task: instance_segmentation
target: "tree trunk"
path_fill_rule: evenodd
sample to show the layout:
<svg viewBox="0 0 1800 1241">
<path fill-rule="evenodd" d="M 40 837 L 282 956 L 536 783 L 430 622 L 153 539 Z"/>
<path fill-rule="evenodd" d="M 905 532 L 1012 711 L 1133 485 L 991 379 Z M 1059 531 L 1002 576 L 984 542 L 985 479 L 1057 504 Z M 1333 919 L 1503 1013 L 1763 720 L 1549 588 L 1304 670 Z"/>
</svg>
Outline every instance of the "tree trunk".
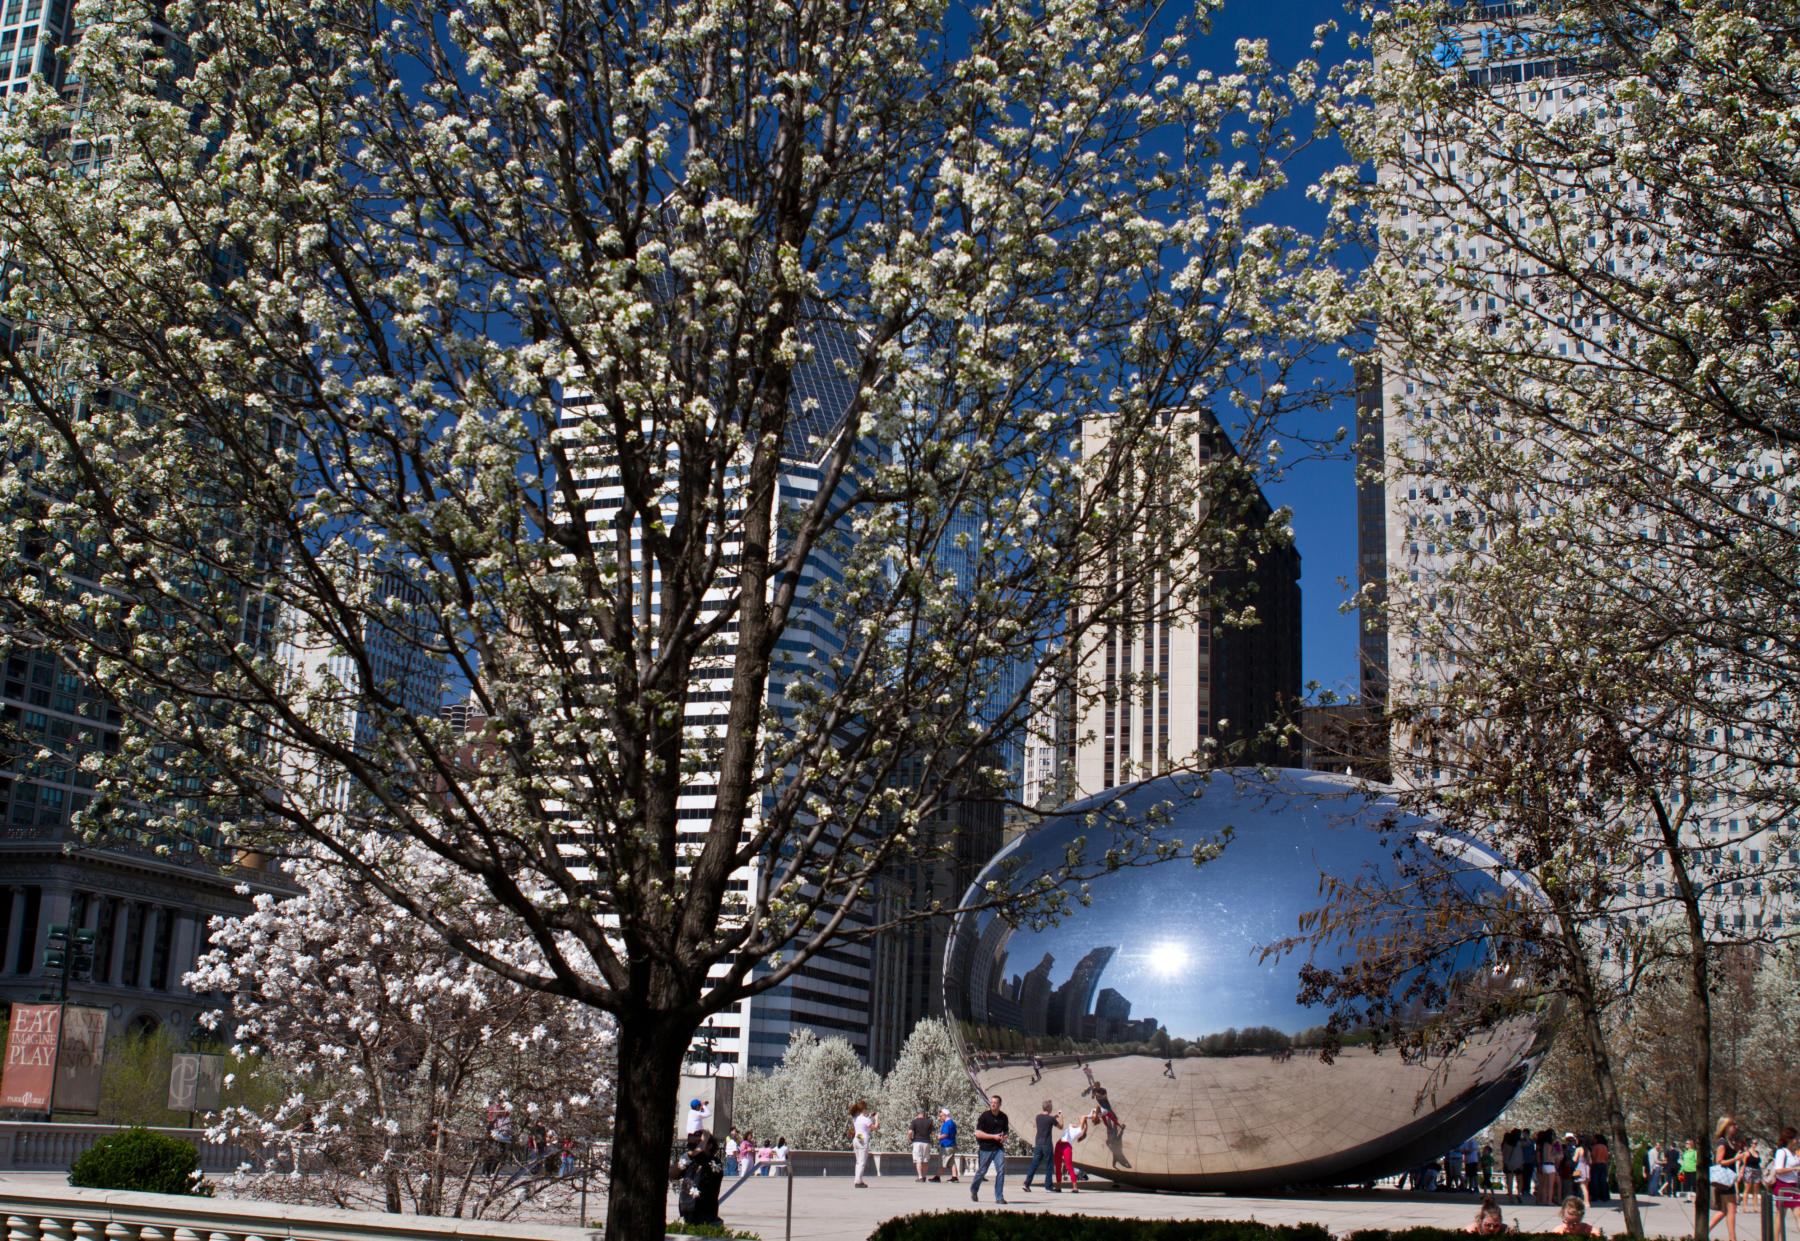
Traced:
<svg viewBox="0 0 1800 1241">
<path fill-rule="evenodd" d="M 1711 1017 L 1706 943 L 1696 935 L 1691 950 L 1690 980 L 1696 1012 L 1693 1042 L 1695 1086 L 1700 1105 L 1697 1141 L 1699 1175 L 1694 1198 L 1693 1241 L 1707 1241 L 1710 1231 L 1709 1213 L 1711 1194 L 1710 1173 L 1713 1151 L 1710 1126 L 1710 1105 Z M 1702 931 L 1703 921 L 1696 904 L 1689 915 Z"/>
<path fill-rule="evenodd" d="M 604 1241 L 635 1241 L 662 1236 L 667 1222 L 668 1174 L 674 1136 L 681 1063 L 693 1031 L 693 1024 L 658 1013 L 621 1016 L 618 1023 L 618 1074 Z"/>
<path fill-rule="evenodd" d="M 1713 1151 L 1710 1128 L 1711 1003 L 1708 952 L 1704 913 L 1688 865 L 1677 826 L 1661 797 L 1653 794 L 1649 798 L 1671 866 L 1671 871 L 1687 922 L 1690 941 L 1689 979 L 1695 1014 L 1692 1042 L 1693 1084 L 1697 1095 L 1699 1128 L 1696 1135 L 1697 1181 L 1694 1187 L 1693 1241 L 1708 1241 L 1711 1189 L 1709 1175 Z"/>
<path fill-rule="evenodd" d="M 1644 1235 L 1633 1180 L 1632 1154 L 1623 1105 L 1604 1034 L 1596 985 L 1576 920 L 1566 904 L 1553 894 L 1564 950 L 1570 960 L 1573 987 L 1589 1066 L 1595 1077 L 1607 1119 L 1612 1146 L 1610 1167 L 1617 1170 L 1621 1203 L 1628 1237 L 1640 1238 Z"/>
</svg>

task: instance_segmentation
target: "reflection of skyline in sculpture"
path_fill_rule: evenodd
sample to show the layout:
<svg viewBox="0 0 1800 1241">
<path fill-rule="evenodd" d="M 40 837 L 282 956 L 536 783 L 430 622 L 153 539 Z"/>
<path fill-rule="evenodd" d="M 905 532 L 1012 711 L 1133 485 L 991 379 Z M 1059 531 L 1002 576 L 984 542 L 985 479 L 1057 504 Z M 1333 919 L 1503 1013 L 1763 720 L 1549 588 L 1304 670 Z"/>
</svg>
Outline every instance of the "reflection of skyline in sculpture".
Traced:
<svg viewBox="0 0 1800 1241">
<path fill-rule="evenodd" d="M 1396 865 L 1395 837 L 1440 841 L 1454 870 L 1459 901 L 1503 897 L 1517 885 L 1487 857 L 1401 810 L 1387 789 L 1323 772 L 1247 770 L 1200 779 L 1169 776 L 1120 795 L 1117 816 L 1089 817 L 1086 803 L 1001 853 L 976 883 L 1035 880 L 1072 854 L 1103 858 L 1119 831 L 1188 849 L 1233 831 L 1215 859 L 1103 870 L 1059 919 L 1013 925 L 991 911 L 965 915 L 957 921 L 946 958 L 945 1008 L 986 1092 L 1010 1095 L 1023 1089 L 1085 1111 L 1096 1083 L 1125 1124 L 1077 1146 L 1076 1164 L 1114 1179 L 1168 1188 L 1252 1190 L 1296 1183 L 1358 1181 L 1399 1169 L 1484 1126 L 1522 1085 L 1542 1052 L 1536 1019 L 1527 1012 L 1481 1028 L 1447 1056 L 1424 1062 L 1371 1048 L 1366 1031 L 1350 1030 L 1334 1062 L 1295 1049 L 1317 1046 L 1329 1014 L 1298 1002 L 1302 955 L 1263 958 L 1257 949 L 1294 932 L 1302 916 L 1320 904 L 1320 875 L 1346 879 Z M 1488 983 L 1487 949 L 1478 944 L 1441 958 L 1447 968 Z M 1320 945 L 1311 963 L 1329 964 L 1333 946 Z"/>
<path fill-rule="evenodd" d="M 1119 950 L 1116 945 L 1099 945 L 1082 956 L 1061 985 L 1051 985 L 1057 958 L 1046 951 L 1036 965 L 1022 975 L 1006 976 L 1007 951 L 1017 929 L 997 917 L 985 929 L 975 949 L 971 979 L 972 1021 L 1003 1027 L 1032 1038 L 1067 1039 L 1082 1043 L 1113 1043 L 1151 1039 L 1160 1027 L 1154 1016 L 1131 1021 L 1132 1001 L 1115 988 L 1099 989 L 1102 975 Z"/>
</svg>

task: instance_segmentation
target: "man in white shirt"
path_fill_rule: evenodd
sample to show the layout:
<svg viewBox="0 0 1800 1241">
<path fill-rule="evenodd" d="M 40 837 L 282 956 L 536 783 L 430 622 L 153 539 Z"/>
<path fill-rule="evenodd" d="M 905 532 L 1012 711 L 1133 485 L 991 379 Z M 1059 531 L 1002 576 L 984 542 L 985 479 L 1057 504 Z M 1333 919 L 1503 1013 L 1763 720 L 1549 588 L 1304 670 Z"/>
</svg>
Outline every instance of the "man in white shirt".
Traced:
<svg viewBox="0 0 1800 1241">
<path fill-rule="evenodd" d="M 710 1106 L 706 1104 L 699 1098 L 690 1099 L 689 1110 L 686 1119 L 685 1134 L 690 1136 L 708 1127 L 708 1123 L 712 1114 Z"/>
</svg>

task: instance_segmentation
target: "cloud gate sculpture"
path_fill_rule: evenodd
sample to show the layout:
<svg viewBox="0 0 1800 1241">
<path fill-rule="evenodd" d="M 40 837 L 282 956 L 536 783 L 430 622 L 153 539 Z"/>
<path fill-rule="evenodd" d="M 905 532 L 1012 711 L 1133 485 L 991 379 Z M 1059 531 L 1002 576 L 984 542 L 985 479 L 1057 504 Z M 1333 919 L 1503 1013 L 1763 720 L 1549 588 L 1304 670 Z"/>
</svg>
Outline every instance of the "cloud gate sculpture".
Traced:
<svg viewBox="0 0 1800 1241">
<path fill-rule="evenodd" d="M 1013 882 L 1052 872 L 1069 855 L 1099 863 L 1115 837 L 1084 812 L 1105 805 L 1156 835 L 1191 846 L 1233 829 L 1216 858 L 1197 866 L 1184 858 L 1098 874 L 1088 885 L 1089 899 L 1043 927 L 978 911 L 958 918 L 945 961 L 945 1007 L 983 1092 L 1001 1094 L 1018 1130 L 1048 1097 L 1066 1116 L 1100 1113 L 1074 1151 L 1077 1165 L 1108 1178 L 1149 1188 L 1254 1191 L 1298 1184 L 1361 1182 L 1402 1171 L 1444 1151 L 1491 1121 L 1524 1083 L 1543 1052 L 1537 1021 L 1514 1016 L 1463 1040 L 1450 1056 L 1423 1062 L 1347 1040 L 1330 1064 L 1316 1053 L 1326 1015 L 1296 1001 L 1304 952 L 1258 963 L 1259 949 L 1297 932 L 1300 915 L 1321 905 L 1320 874 L 1346 877 L 1395 864 L 1377 823 L 1444 837 L 1399 810 L 1383 786 L 1311 771 L 1241 769 L 1199 777 L 1162 777 L 1114 798 L 1077 803 L 1000 852 L 976 882 Z M 1471 864 L 1456 880 L 1495 892 L 1518 884 L 1464 841 L 1446 847 Z M 1314 952 L 1315 964 L 1332 963 L 1327 951 Z"/>
</svg>

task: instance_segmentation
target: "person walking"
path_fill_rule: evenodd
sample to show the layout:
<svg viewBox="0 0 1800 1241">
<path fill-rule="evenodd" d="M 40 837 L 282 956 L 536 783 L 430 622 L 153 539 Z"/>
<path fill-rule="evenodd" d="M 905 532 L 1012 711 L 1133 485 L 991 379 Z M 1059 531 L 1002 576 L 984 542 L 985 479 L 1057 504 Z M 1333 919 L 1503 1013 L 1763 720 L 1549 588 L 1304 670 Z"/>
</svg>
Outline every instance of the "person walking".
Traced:
<svg viewBox="0 0 1800 1241">
<path fill-rule="evenodd" d="M 1064 1174 L 1068 1178 L 1071 1193 L 1080 1193 L 1073 1158 L 1074 1143 L 1085 1138 L 1087 1132 L 1085 1116 L 1077 1123 L 1065 1123 L 1063 1115 L 1059 1112 L 1055 1119 L 1060 1130 L 1053 1154 L 1053 1168 L 1059 1181 Z"/>
<path fill-rule="evenodd" d="M 771 1168 L 775 1159 L 776 1151 L 774 1147 L 765 1142 L 756 1148 L 757 1175 L 767 1178 L 771 1173 Z"/>
<path fill-rule="evenodd" d="M 1649 1148 L 1646 1158 L 1646 1181 L 1645 1192 L 1650 1196 L 1660 1196 L 1663 1181 L 1662 1162 L 1662 1143 L 1656 1140 Z"/>
<path fill-rule="evenodd" d="M 870 1111 L 866 1102 L 859 1100 L 850 1109 L 852 1129 L 852 1144 L 855 1157 L 855 1178 L 854 1187 L 868 1188 L 864 1178 L 872 1135 L 879 1129 L 879 1118 Z"/>
<path fill-rule="evenodd" d="M 1780 1212 L 1800 1209 L 1800 1130 L 1788 1125 L 1779 1133 L 1778 1144 L 1767 1170 L 1767 1184 L 1777 1219 L 1781 1221 L 1779 1235 L 1786 1236 L 1786 1219 Z"/>
<path fill-rule="evenodd" d="M 1565 1137 L 1565 1150 L 1570 1151 L 1571 1164 L 1569 1171 L 1574 1187 L 1582 1196 L 1585 1207 L 1591 1208 L 1593 1200 L 1590 1195 L 1591 1163 L 1588 1147 L 1585 1141 L 1570 1134 Z"/>
<path fill-rule="evenodd" d="M 1590 1201 L 1604 1204 L 1610 1202 L 1610 1148 L 1602 1135 L 1596 1133 L 1592 1138 L 1589 1154 L 1590 1180 Z"/>
<path fill-rule="evenodd" d="M 1551 1130 L 1542 1130 L 1537 1136 L 1536 1142 L 1538 1150 L 1538 1184 L 1536 1200 L 1540 1205 L 1555 1205 L 1561 1195 L 1561 1182 L 1558 1169 L 1563 1154 Z"/>
<path fill-rule="evenodd" d="M 1741 1181 L 1742 1191 L 1742 1206 L 1753 1213 L 1759 1213 L 1763 1179 L 1762 1161 L 1757 1143 L 1753 1139 L 1745 1138 L 1740 1141 L 1743 1157 Z"/>
<path fill-rule="evenodd" d="M 732 1178 L 738 1175 L 738 1151 L 741 1141 L 741 1135 L 739 1129 L 733 1125 L 728 1131 L 727 1137 L 724 1145 L 724 1177 Z"/>
<path fill-rule="evenodd" d="M 1736 1230 L 1737 1206 L 1737 1182 L 1742 1170 L 1743 1154 L 1738 1144 L 1738 1127 L 1734 1119 L 1728 1115 L 1721 1118 L 1715 1132 L 1713 1158 L 1709 1178 L 1714 1213 L 1708 1223 L 1708 1234 L 1722 1220 L 1726 1223 L 1728 1241 L 1738 1241 Z"/>
<path fill-rule="evenodd" d="M 1697 1191 L 1698 1169 L 1698 1154 L 1695 1143 L 1692 1139 L 1687 1139 L 1680 1157 L 1679 1168 L 1681 1190 L 1690 1202 Z"/>
<path fill-rule="evenodd" d="M 1503 1183 L 1503 1192 L 1516 1203 L 1516 1199 L 1519 1147 L 1519 1132 L 1516 1128 L 1509 1130 L 1503 1135 L 1500 1148 L 1500 1165 Z"/>
<path fill-rule="evenodd" d="M 741 1140 L 737 1145 L 735 1152 L 739 1166 L 738 1174 L 747 1178 L 753 1172 L 756 1148 L 756 1143 L 754 1135 L 751 1131 L 746 1130 Z"/>
<path fill-rule="evenodd" d="M 791 1175 L 789 1168 L 789 1146 L 785 1137 L 777 1136 L 772 1163 L 776 1170 L 777 1175 L 786 1176 Z"/>
<path fill-rule="evenodd" d="M 971 1201 L 979 1201 L 979 1188 L 991 1167 L 994 1175 L 994 1202 L 1005 1205 L 1004 1192 L 1005 1158 L 1004 1145 L 1010 1130 L 1009 1118 L 1001 1109 L 1002 1097 L 995 1095 L 990 1097 L 988 1109 L 977 1119 L 976 1136 L 978 1151 L 978 1169 L 971 1186 Z"/>
<path fill-rule="evenodd" d="M 1051 1192 L 1060 1192 L 1053 1182 L 1054 1168 L 1054 1147 L 1057 1124 L 1052 1101 L 1046 1098 L 1040 1111 L 1035 1118 L 1035 1127 L 1033 1157 L 1023 1184 L 1023 1192 L 1030 1192 L 1032 1176 L 1037 1174 L 1041 1163 L 1044 1188 Z"/>
<path fill-rule="evenodd" d="M 925 1182 L 928 1178 L 936 1127 L 930 1118 L 924 1105 L 920 1105 L 916 1116 L 909 1124 L 909 1137 L 917 1182 Z"/>
<path fill-rule="evenodd" d="M 958 1134 L 958 1128 L 948 1108 L 943 1106 L 939 1112 L 940 1123 L 938 1141 L 942 1171 L 948 1173 L 947 1179 L 952 1183 L 959 1183 L 955 1161 L 954 1151 Z M 941 1180 L 941 1174 L 932 1176 L 930 1180 L 936 1182 Z"/>
</svg>

